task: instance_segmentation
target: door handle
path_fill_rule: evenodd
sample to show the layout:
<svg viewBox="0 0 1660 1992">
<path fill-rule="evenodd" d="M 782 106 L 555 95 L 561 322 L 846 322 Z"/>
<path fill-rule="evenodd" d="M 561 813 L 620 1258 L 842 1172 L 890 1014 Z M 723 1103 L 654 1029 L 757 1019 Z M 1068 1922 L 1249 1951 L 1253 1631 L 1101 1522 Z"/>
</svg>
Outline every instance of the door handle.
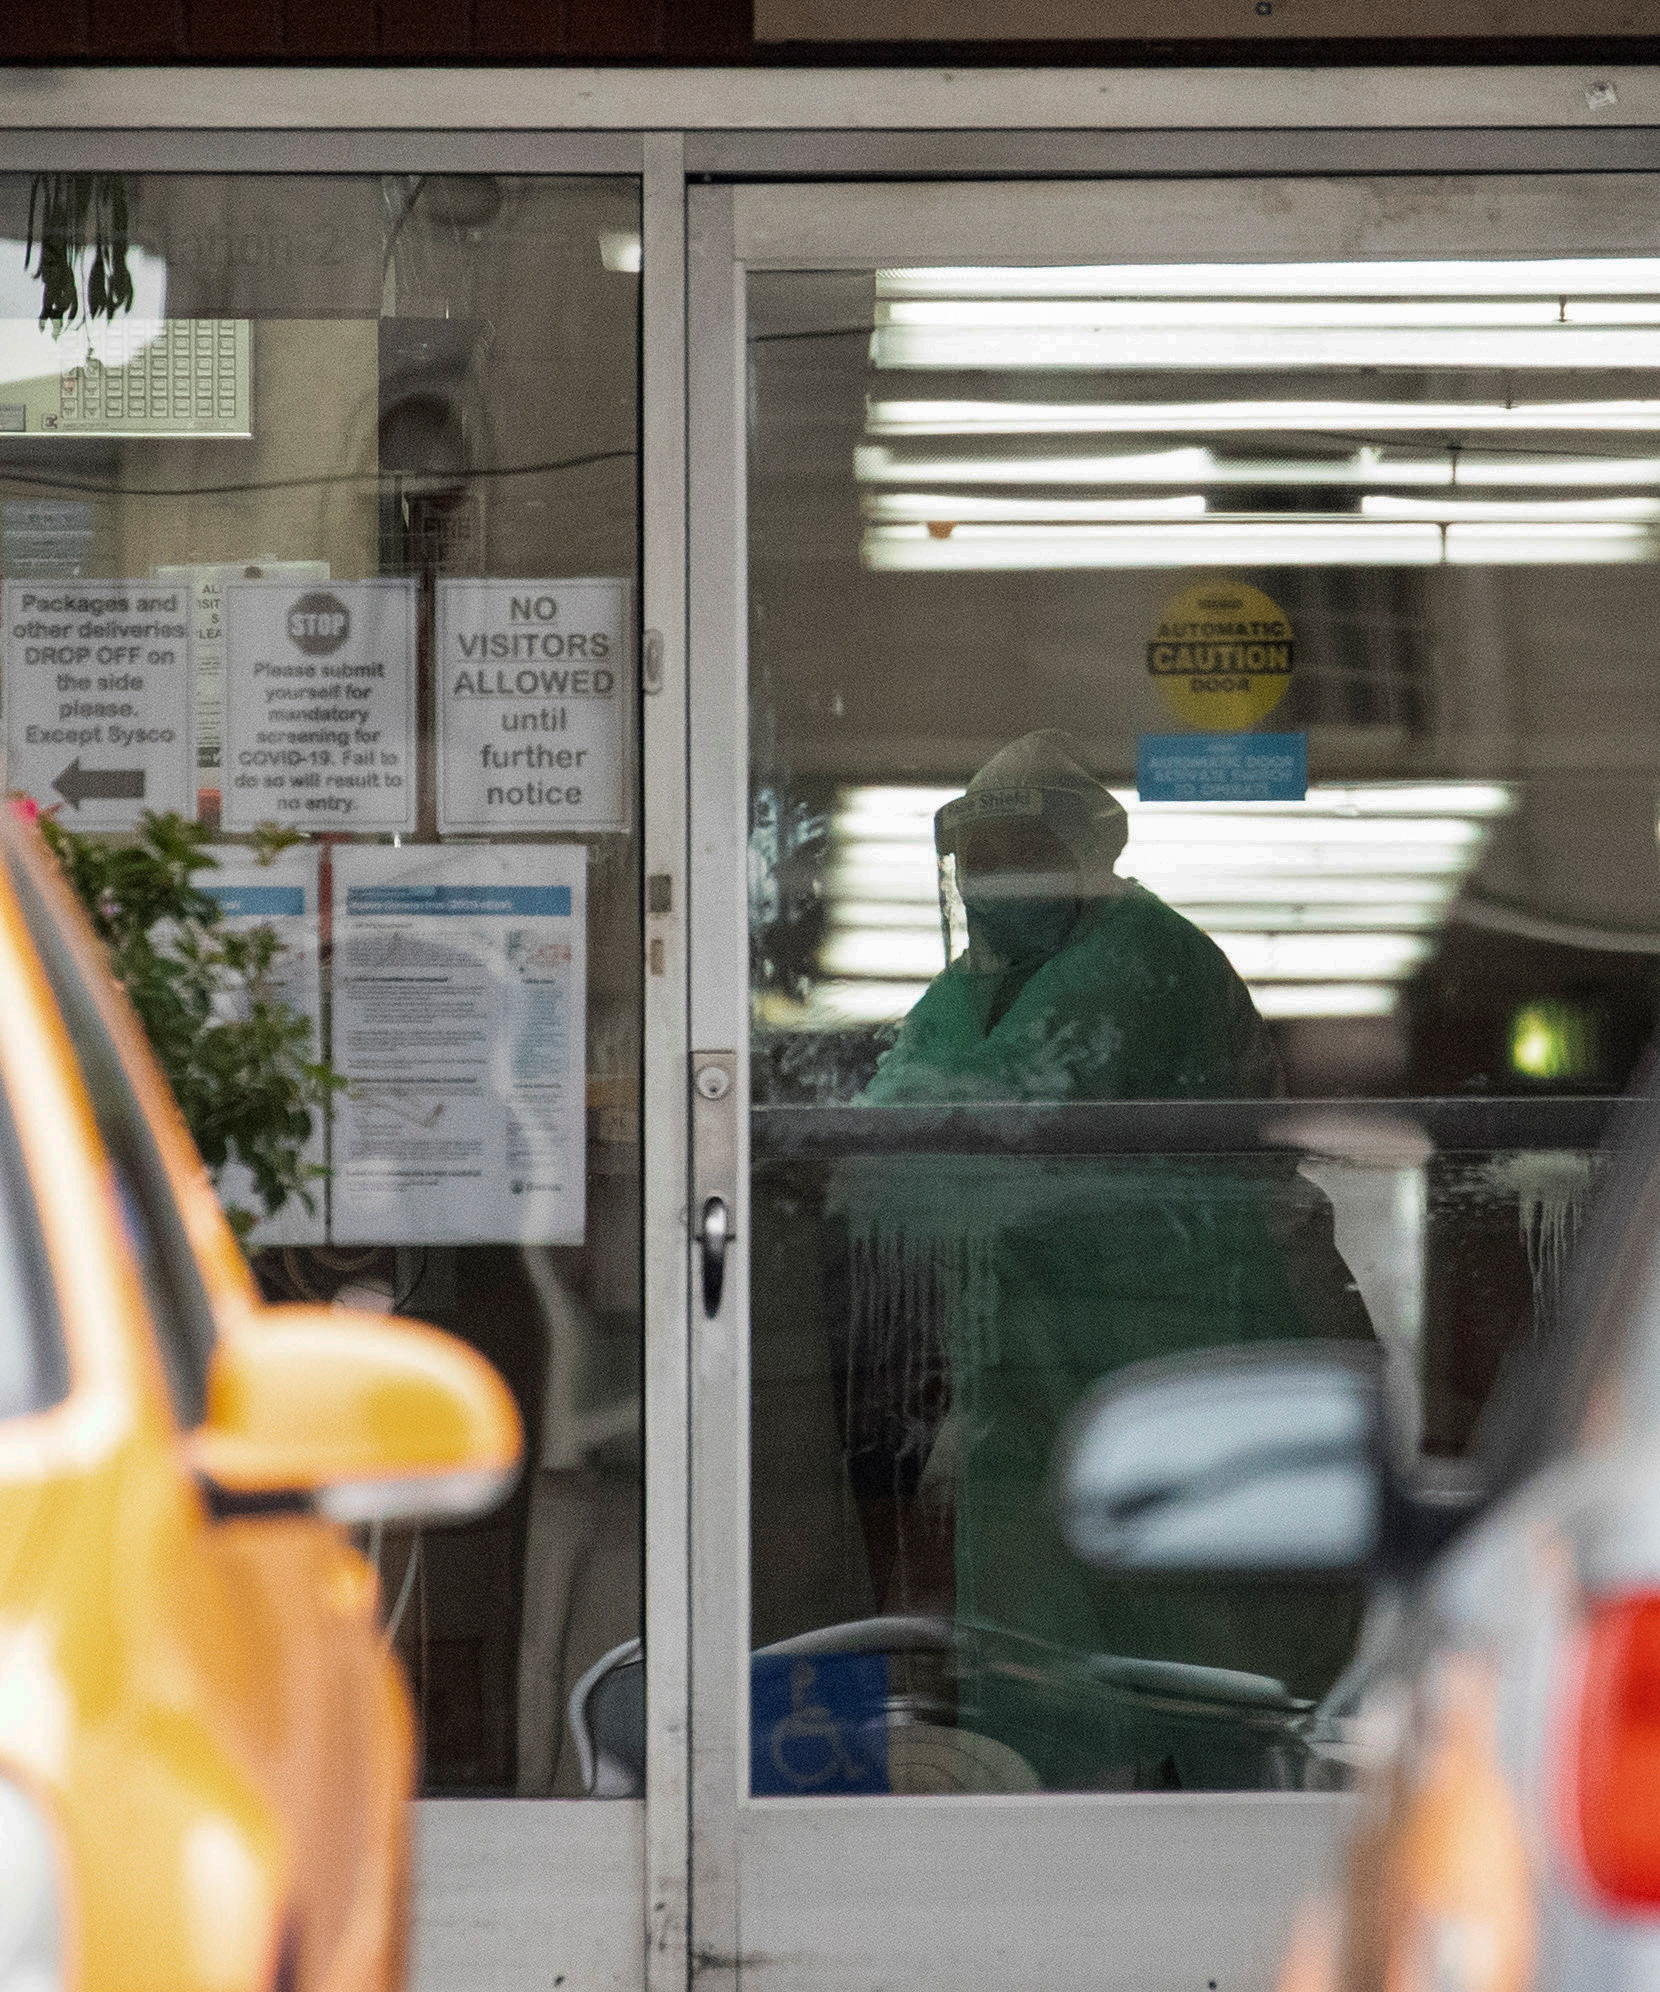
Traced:
<svg viewBox="0 0 1660 1992">
<path fill-rule="evenodd" d="M 719 1311 L 722 1298 L 727 1250 L 734 1240 L 727 1204 L 722 1197 L 715 1195 L 707 1198 L 703 1205 L 698 1235 L 701 1252 L 701 1282 L 705 1317 L 713 1319 Z"/>
</svg>

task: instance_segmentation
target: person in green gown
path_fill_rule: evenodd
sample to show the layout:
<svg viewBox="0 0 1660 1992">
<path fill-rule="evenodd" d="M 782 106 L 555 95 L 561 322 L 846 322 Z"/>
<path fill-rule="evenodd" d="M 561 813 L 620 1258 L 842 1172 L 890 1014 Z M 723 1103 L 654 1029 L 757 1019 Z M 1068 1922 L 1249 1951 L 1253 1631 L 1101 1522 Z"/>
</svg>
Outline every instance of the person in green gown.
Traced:
<svg viewBox="0 0 1660 1992">
<path fill-rule="evenodd" d="M 1330 1205 L 1287 1155 L 971 1155 L 876 1157 L 845 1166 L 838 1197 L 851 1246 L 852 1340 L 890 1378 L 918 1367 L 901 1353 L 930 1329 L 944 1353 L 950 1413 L 928 1433 L 921 1492 L 953 1510 L 955 1615 L 970 1654 L 959 1720 L 1014 1747 L 1052 1790 L 1155 1785 L 1213 1789 L 1274 1781 L 1271 1726 L 1185 1706 L 1182 1695 L 1126 1695 L 1101 1684 L 1101 1658 L 1174 1661 L 1273 1677 L 1299 1696 L 1317 1696 L 1342 1670 L 1358 1626 L 1359 1597 L 1341 1586 L 1098 1578 L 1064 1547 L 1046 1492 L 1055 1442 L 1078 1399 L 1108 1373 L 1135 1361 L 1224 1345 L 1372 1334 L 1365 1307 L 1335 1246 Z M 1126 814 L 1064 733 L 1034 732 L 1001 751 L 936 818 L 937 849 L 966 910 L 967 947 L 928 985 L 860 1098 L 872 1106 L 1261 1099 L 1284 1091 L 1277 1053 L 1247 990 L 1215 942 L 1152 893 L 1114 869 L 1127 837 Z"/>
</svg>

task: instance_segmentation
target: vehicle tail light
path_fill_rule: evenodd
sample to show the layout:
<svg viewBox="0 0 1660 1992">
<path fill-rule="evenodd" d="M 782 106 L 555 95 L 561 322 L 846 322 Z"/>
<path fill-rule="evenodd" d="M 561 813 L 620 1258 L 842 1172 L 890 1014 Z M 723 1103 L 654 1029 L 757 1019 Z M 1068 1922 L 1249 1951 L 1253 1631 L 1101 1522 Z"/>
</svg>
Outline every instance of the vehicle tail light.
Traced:
<svg viewBox="0 0 1660 1992">
<path fill-rule="evenodd" d="M 1588 1627 L 1577 1731 L 1576 1797 L 1579 1847 L 1592 1885 L 1614 1907 L 1660 1910 L 1660 1595 L 1644 1594 L 1604 1600 L 1594 1607 Z"/>
</svg>

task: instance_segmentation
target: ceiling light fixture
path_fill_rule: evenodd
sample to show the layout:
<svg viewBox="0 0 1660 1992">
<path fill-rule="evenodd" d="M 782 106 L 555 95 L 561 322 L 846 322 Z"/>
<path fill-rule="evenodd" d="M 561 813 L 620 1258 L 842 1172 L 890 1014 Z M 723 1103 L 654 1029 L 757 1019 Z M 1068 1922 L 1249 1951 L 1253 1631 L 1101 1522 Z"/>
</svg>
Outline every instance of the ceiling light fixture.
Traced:
<svg viewBox="0 0 1660 1992">
<path fill-rule="evenodd" d="M 1610 399 L 1501 403 L 1478 401 L 1433 402 L 1265 398 L 1170 402 L 1020 402 L 988 399 L 868 397 L 865 429 L 872 435 L 1279 433 L 1313 432 L 1334 434 L 1515 432 L 1622 432 L 1660 429 L 1660 399 Z"/>
<path fill-rule="evenodd" d="M 1129 264 L 1030 266 L 950 266 L 886 269 L 875 272 L 875 294 L 880 301 L 908 298 L 1187 297 L 1355 297 L 1660 296 L 1660 259 L 1649 257 L 1559 257 L 1523 259 L 1427 259 L 1392 261 Z"/>
<path fill-rule="evenodd" d="M 870 361 L 875 368 L 898 370 L 1172 370 L 1364 368 L 1575 369 L 1648 369 L 1660 364 L 1660 329 L 1610 328 L 1566 325 L 1538 328 L 1355 327 L 1309 328 L 1283 327 L 1186 328 L 1179 326 L 1106 328 L 1033 324 L 1004 326 L 878 325 L 870 337 Z"/>
</svg>

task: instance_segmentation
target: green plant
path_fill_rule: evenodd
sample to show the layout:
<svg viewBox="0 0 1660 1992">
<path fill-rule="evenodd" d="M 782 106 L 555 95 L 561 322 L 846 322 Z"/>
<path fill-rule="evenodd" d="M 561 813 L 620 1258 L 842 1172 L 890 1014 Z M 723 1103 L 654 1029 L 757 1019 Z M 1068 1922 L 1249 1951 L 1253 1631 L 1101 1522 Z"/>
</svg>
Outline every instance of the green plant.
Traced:
<svg viewBox="0 0 1660 1992">
<path fill-rule="evenodd" d="M 217 901 L 194 882 L 196 873 L 216 867 L 205 829 L 174 814 L 145 813 L 135 838 L 125 842 L 71 830 L 42 814 L 38 824 L 109 951 L 111 967 L 133 1003 L 204 1159 L 216 1176 L 233 1156 L 249 1169 L 264 1213 L 227 1205 L 227 1214 L 240 1236 L 296 1195 L 309 1211 L 314 1205 L 310 1183 L 323 1173 L 305 1157 L 314 1117 L 344 1081 L 311 1053 L 311 1023 L 274 993 L 271 973 L 282 946 L 273 928 L 227 931 Z M 297 838 L 273 827 L 255 841 L 263 863 Z"/>
</svg>

